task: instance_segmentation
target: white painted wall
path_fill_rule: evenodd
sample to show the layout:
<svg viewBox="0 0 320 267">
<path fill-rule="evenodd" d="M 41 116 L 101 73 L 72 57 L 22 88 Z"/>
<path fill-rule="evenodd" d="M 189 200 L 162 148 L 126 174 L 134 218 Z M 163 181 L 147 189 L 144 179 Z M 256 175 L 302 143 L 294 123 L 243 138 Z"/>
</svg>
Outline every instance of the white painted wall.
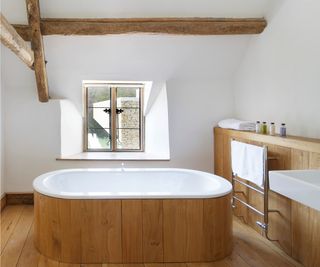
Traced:
<svg viewBox="0 0 320 267">
<path fill-rule="evenodd" d="M 320 138 L 320 19 L 319 15 L 320 9 L 320 2 L 316 0 L 301 1 L 297 0 L 287 0 L 282 2 L 279 8 L 268 18 L 268 26 L 264 33 L 252 39 L 242 63 L 238 70 L 234 84 L 235 92 L 234 98 L 235 104 L 235 113 L 239 118 L 250 120 L 275 121 L 278 125 L 282 122 L 287 123 L 289 134 Z"/>
<path fill-rule="evenodd" d="M 60 143 L 61 141 L 60 150 L 60 156 L 67 156 L 77 154 L 83 152 L 83 120 L 81 115 L 72 102 L 67 100 L 59 100 L 60 111 L 59 109 L 60 117 Z"/>
<path fill-rule="evenodd" d="M 50 93 L 53 98 L 63 98 L 72 101 L 80 113 L 82 109 L 82 80 L 100 79 L 105 80 L 133 80 L 166 81 L 168 102 L 170 137 L 170 161 L 154 161 L 126 162 L 127 167 L 182 167 L 208 171 L 212 171 L 212 127 L 221 119 L 232 115 L 232 86 L 231 81 L 251 37 L 245 36 L 180 37 L 176 36 L 138 35 L 128 36 L 89 37 L 45 37 L 45 45 Z M 83 162 L 55 161 L 60 153 L 60 117 L 58 101 L 51 101 L 46 104 L 38 103 L 34 74 L 26 67 L 9 51 L 2 47 L 3 57 L 1 64 L 3 75 L 5 109 L 5 166 L 6 192 L 23 192 L 32 190 L 32 180 L 40 174 L 56 169 L 90 167 L 119 167 L 122 162 Z"/>
</svg>

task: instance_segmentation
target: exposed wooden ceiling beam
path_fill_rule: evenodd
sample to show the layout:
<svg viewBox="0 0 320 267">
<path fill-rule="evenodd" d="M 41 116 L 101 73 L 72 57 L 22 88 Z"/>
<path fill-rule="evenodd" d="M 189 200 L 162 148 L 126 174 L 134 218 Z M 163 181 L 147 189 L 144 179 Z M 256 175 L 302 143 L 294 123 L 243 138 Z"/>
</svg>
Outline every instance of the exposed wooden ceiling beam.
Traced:
<svg viewBox="0 0 320 267">
<path fill-rule="evenodd" d="M 1 25 L 1 29 L 0 33 L 1 37 L 1 42 L 18 56 L 29 68 L 33 68 L 34 58 L 34 54 L 30 47 L 28 45 L 16 31 L 12 25 L 8 22 L 4 16 L 0 12 L 1 21 L 0 19 Z"/>
<path fill-rule="evenodd" d="M 27 8 L 28 19 L 31 31 L 31 46 L 34 52 L 34 66 L 36 81 L 37 85 L 38 95 L 40 102 L 46 102 L 49 100 L 48 85 L 46 69 L 45 62 L 44 49 L 42 36 L 40 26 L 40 17 L 39 0 L 26 0 Z"/>
<path fill-rule="evenodd" d="M 41 31 L 43 35 L 101 35 L 114 34 L 137 33 L 173 34 L 178 35 L 223 35 L 246 34 L 258 34 L 263 31 L 267 24 L 266 19 L 226 19 L 204 18 L 132 18 L 110 19 L 66 19 L 62 18 L 52 19 L 41 19 Z M 16 25 L 17 31 L 27 39 L 29 35 L 28 28 L 22 25 Z"/>
</svg>

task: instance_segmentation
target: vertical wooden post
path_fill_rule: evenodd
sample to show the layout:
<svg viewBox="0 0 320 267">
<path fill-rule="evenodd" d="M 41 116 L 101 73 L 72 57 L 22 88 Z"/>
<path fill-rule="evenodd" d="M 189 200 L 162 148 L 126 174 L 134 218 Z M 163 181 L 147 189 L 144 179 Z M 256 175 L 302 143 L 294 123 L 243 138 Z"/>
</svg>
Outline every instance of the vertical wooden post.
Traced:
<svg viewBox="0 0 320 267">
<path fill-rule="evenodd" d="M 48 87 L 47 75 L 46 71 L 43 41 L 40 26 L 40 15 L 39 0 L 26 0 L 27 7 L 27 11 L 29 24 L 31 28 L 31 42 L 32 48 L 34 52 L 34 67 L 37 85 L 38 95 L 40 102 L 48 102 L 49 98 Z"/>
</svg>

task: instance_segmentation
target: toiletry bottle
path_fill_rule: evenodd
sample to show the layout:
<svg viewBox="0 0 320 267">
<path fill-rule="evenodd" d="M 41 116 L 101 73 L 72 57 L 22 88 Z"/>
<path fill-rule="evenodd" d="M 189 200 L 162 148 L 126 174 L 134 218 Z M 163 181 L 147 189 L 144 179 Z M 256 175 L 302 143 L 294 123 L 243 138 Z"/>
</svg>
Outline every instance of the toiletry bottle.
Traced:
<svg viewBox="0 0 320 267">
<path fill-rule="evenodd" d="M 273 136 L 275 135 L 275 123 L 273 122 L 271 122 L 269 128 L 269 134 Z"/>
<path fill-rule="evenodd" d="M 286 124 L 284 123 L 282 123 L 280 129 L 280 136 L 282 137 L 286 137 Z"/>
<path fill-rule="evenodd" d="M 260 121 L 257 121 L 256 124 L 256 133 L 260 133 L 261 131 L 261 125 Z"/>
<path fill-rule="evenodd" d="M 267 134 L 267 126 L 266 122 L 264 122 L 262 123 L 261 132 L 263 134 Z"/>
</svg>

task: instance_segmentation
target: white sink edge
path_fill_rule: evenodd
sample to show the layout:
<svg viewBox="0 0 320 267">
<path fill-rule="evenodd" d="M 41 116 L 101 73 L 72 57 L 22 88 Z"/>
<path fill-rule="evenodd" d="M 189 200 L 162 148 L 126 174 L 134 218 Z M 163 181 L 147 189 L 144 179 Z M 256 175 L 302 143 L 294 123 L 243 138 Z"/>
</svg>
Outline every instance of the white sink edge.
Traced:
<svg viewBox="0 0 320 267">
<path fill-rule="evenodd" d="M 316 210 L 320 211 L 320 186 L 316 185 L 311 182 L 303 180 L 304 179 L 296 177 L 288 175 L 291 172 L 307 172 L 310 170 L 290 170 L 286 171 L 269 171 L 270 189 L 275 192 L 301 204 Z M 317 172 L 320 176 L 320 171 L 318 168 Z M 290 184 L 291 182 L 291 186 L 287 186 Z"/>
<path fill-rule="evenodd" d="M 319 190 L 319 195 L 320 193 L 320 185 L 315 184 L 311 182 L 303 180 L 304 179 L 299 179 L 299 178 L 288 175 L 282 172 L 286 172 L 288 173 L 291 171 L 270 171 L 270 173 L 276 173 L 278 175 L 282 176 L 287 179 L 291 179 L 298 183 L 299 183 L 312 187 L 317 188 L 315 189 Z M 319 171 L 320 173 L 320 170 L 316 170 Z M 301 170 L 298 170 L 296 171 L 299 171 Z M 297 172 L 294 170 L 293 171 Z M 270 175 L 269 176 L 270 178 Z"/>
</svg>

